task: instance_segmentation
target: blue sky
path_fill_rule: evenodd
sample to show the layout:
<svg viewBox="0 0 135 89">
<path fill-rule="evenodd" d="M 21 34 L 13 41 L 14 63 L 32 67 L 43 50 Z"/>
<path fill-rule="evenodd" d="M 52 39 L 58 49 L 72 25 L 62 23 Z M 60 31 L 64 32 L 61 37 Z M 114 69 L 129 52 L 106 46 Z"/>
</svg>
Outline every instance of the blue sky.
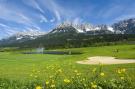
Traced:
<svg viewBox="0 0 135 89">
<path fill-rule="evenodd" d="M 71 21 L 74 23 L 82 23 L 87 22 L 93 24 L 109 24 L 109 25 L 120 20 L 124 19 L 131 18 L 135 17 L 135 0 L 0 0 L 0 39 L 11 35 L 17 33 L 15 32 L 32 31 L 43 31 L 47 32 L 53 28 L 60 23 L 64 21 Z"/>
</svg>

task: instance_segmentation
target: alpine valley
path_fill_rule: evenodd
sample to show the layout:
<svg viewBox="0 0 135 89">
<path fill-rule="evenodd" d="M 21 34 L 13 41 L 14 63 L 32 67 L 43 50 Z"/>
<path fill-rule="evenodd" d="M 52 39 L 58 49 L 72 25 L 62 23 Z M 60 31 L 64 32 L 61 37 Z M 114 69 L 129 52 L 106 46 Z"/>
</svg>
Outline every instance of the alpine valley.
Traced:
<svg viewBox="0 0 135 89">
<path fill-rule="evenodd" d="M 49 32 L 48 33 L 36 31 L 22 32 L 17 33 L 7 38 L 0 40 L 0 46 L 4 46 L 23 47 L 38 47 L 40 43 L 41 44 L 47 48 L 57 48 L 66 47 L 64 48 L 73 47 L 86 47 L 94 44 L 94 45 L 98 43 L 98 44 L 102 42 L 108 44 L 112 42 L 129 41 L 134 41 L 135 39 L 135 18 L 133 18 L 129 19 L 123 20 L 113 24 L 110 26 L 104 24 L 100 25 L 93 25 L 88 23 L 76 24 L 75 24 L 71 22 L 64 22 L 59 25 L 55 28 L 53 29 Z"/>
</svg>

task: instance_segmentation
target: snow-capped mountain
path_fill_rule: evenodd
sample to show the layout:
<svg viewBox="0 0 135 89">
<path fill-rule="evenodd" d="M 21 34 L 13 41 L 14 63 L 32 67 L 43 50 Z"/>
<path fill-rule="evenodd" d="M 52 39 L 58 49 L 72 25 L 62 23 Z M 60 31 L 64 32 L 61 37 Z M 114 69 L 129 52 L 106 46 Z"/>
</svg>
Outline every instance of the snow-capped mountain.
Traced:
<svg viewBox="0 0 135 89">
<path fill-rule="evenodd" d="M 130 18 L 132 19 L 123 20 L 113 24 L 111 26 L 103 24 L 104 25 L 93 25 L 88 23 L 76 24 L 75 24 L 71 22 L 65 22 L 59 25 L 54 29 L 53 28 L 53 33 L 56 33 L 62 31 L 60 32 L 64 31 L 62 32 L 66 32 L 69 30 L 67 29 L 68 27 L 72 28 L 70 27 L 75 28 L 73 29 L 77 31 L 75 32 L 82 33 L 88 33 L 92 35 L 105 34 L 135 34 L 135 18 Z M 71 32 L 71 29 L 70 30 Z"/>
<path fill-rule="evenodd" d="M 131 18 L 131 19 L 124 20 L 114 24 L 111 26 L 115 29 L 115 33 L 118 34 L 120 33 L 125 34 L 135 34 L 135 18 Z"/>
<path fill-rule="evenodd" d="M 110 34 L 135 34 L 135 18 L 131 18 L 133 19 L 129 19 L 125 20 L 112 24 L 112 26 L 104 25 L 106 24 L 98 25 L 94 25 L 87 23 L 76 24 L 71 22 L 64 22 L 56 27 L 52 30 L 46 35 L 45 32 L 33 31 L 25 32 L 21 32 L 17 33 L 10 37 L 5 39 L 0 40 L 0 44 L 4 44 L 17 43 L 25 42 L 25 41 L 37 39 L 38 40 L 40 40 L 41 35 L 42 36 L 41 40 L 42 39 L 45 37 L 49 36 L 50 33 L 51 35 L 51 36 L 57 38 L 56 36 L 60 35 L 63 35 L 61 36 L 66 37 L 66 35 L 68 35 L 73 36 L 74 34 L 77 35 L 79 33 L 91 35 L 95 35 Z M 57 33 L 58 33 L 60 34 L 57 35 Z M 53 36 L 54 33 L 55 36 Z M 56 32 L 56 35 L 55 34 Z"/>
<path fill-rule="evenodd" d="M 36 38 L 46 34 L 45 32 L 35 31 L 25 31 L 23 32 L 19 32 L 15 34 L 14 34 L 11 36 L 7 38 L 0 40 L 0 44 L 4 43 L 8 44 L 13 43 L 17 43 L 24 42 L 24 41 L 36 39 Z"/>
<path fill-rule="evenodd" d="M 78 33 L 92 33 L 94 36 L 94 32 L 96 34 L 100 34 L 100 32 L 103 34 L 110 34 L 114 33 L 114 31 L 112 27 L 111 26 L 103 25 L 99 25 L 95 26 L 91 24 L 87 23 L 79 24 L 75 24 L 71 22 L 63 22 L 63 23 L 59 25 L 49 33 L 53 33 L 68 32 L 73 32 L 71 31 Z M 99 33 L 96 33 L 97 32 Z"/>
<path fill-rule="evenodd" d="M 34 39 L 40 36 L 45 34 L 45 32 L 35 31 L 27 31 L 29 32 L 26 31 L 24 32 L 19 32 L 13 35 L 14 36 L 11 36 L 16 38 L 16 40 L 24 39 L 25 38 Z"/>
<path fill-rule="evenodd" d="M 68 22 L 69 23 L 65 22 L 59 25 L 50 32 L 51 33 L 70 33 L 68 32 L 73 33 L 77 33 L 77 31 L 75 27 L 74 28 L 73 24 Z"/>
</svg>

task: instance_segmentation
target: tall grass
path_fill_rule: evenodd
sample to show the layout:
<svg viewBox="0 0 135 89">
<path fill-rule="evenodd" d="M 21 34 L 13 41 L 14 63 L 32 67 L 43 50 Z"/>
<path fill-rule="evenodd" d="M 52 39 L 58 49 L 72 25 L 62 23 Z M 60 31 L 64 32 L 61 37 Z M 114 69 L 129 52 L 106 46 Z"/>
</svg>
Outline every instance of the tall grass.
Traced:
<svg viewBox="0 0 135 89">
<path fill-rule="evenodd" d="M 0 89 L 135 89 L 135 87 L 134 83 L 132 79 L 127 73 L 128 70 L 124 68 L 119 68 L 115 70 L 114 71 L 115 76 L 114 76 L 111 78 L 106 78 L 107 75 L 103 69 L 103 65 L 99 65 L 99 67 L 94 68 L 90 70 L 87 70 L 87 74 L 83 75 L 83 73 L 76 69 L 72 68 L 70 72 L 68 72 L 64 69 L 60 68 L 61 67 L 57 65 L 53 65 L 51 66 L 47 66 L 47 68 L 41 71 L 34 69 L 31 72 L 29 76 L 32 80 L 27 81 L 23 80 L 22 81 L 18 80 L 12 80 L 1 78 L 0 81 Z M 45 73 L 46 69 L 51 69 L 49 70 L 54 72 L 52 73 L 45 78 L 44 79 L 40 79 L 40 74 L 41 74 Z"/>
</svg>

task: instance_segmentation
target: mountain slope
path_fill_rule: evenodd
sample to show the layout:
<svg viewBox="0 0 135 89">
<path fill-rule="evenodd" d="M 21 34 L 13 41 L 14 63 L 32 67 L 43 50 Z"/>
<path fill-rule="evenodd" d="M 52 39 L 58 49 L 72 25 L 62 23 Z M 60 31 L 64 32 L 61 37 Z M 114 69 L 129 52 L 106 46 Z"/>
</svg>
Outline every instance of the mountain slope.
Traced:
<svg viewBox="0 0 135 89">
<path fill-rule="evenodd" d="M 0 40 L 0 44 L 6 44 L 19 43 L 29 40 L 31 40 L 36 39 L 36 38 L 41 36 L 46 34 L 44 33 L 46 32 L 33 31 L 30 31 L 26 32 L 20 32 L 13 35 L 12 36 L 5 39 Z"/>
<path fill-rule="evenodd" d="M 111 26 L 115 29 L 115 33 L 117 34 L 121 34 L 119 33 L 124 34 L 135 34 L 135 18 L 133 18 L 131 19 L 123 20 L 117 23 L 115 23 Z"/>
<path fill-rule="evenodd" d="M 79 47 L 81 45 L 89 46 L 88 45 L 95 43 L 93 42 L 106 42 L 124 40 L 129 38 L 134 39 L 132 35 L 121 35 L 124 34 L 135 34 L 135 19 L 133 18 L 134 19 L 129 19 L 121 21 L 117 23 L 115 23 L 111 26 L 105 25 L 97 25 L 95 26 L 87 23 L 79 24 L 74 24 L 71 22 L 65 22 L 59 25 L 47 34 L 46 34 L 43 32 L 28 32 L 18 33 L 6 39 L 4 39 L 0 41 L 0 44 L 5 45 L 10 45 L 15 46 L 16 43 L 16 46 L 27 47 L 36 47 L 40 44 L 42 44 L 47 47 L 64 47 L 68 45 L 69 46 L 73 46 L 78 43 Z M 94 43 L 91 43 L 92 42 Z"/>
<path fill-rule="evenodd" d="M 69 33 L 91 33 L 91 35 L 106 34 L 113 34 L 114 31 L 112 27 L 110 26 L 105 25 L 101 25 L 95 26 L 87 23 L 79 24 L 74 24 L 71 22 L 63 22 L 63 23 L 59 25 L 50 32 L 51 33 L 65 33 L 63 32 L 67 33 L 71 32 Z"/>
</svg>

